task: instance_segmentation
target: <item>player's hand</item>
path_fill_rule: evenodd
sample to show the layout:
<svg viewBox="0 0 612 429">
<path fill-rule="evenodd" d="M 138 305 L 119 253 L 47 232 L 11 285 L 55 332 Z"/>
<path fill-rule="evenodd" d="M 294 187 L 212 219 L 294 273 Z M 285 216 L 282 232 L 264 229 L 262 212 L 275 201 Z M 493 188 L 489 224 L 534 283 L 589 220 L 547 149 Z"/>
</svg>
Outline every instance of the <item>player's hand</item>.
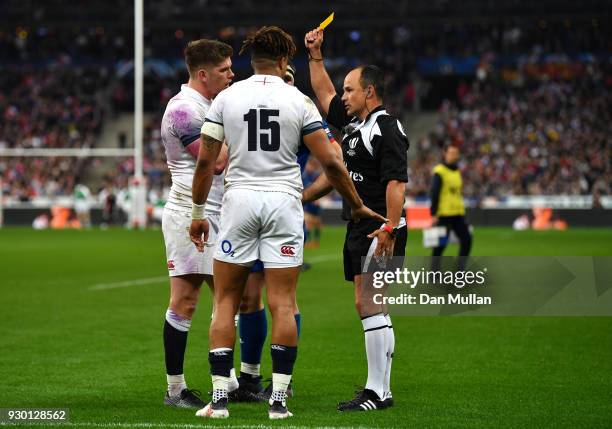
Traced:
<svg viewBox="0 0 612 429">
<path fill-rule="evenodd" d="M 372 210 L 368 206 L 363 205 L 356 209 L 351 209 L 351 216 L 353 221 L 358 221 L 361 219 L 369 218 L 385 223 L 389 221 L 383 216 Z"/>
<path fill-rule="evenodd" d="M 438 220 L 439 220 L 437 216 L 432 216 L 431 218 L 432 224 L 431 222 L 431 226 L 436 226 L 438 222 Z"/>
<path fill-rule="evenodd" d="M 208 239 L 209 231 L 209 224 L 208 220 L 204 219 L 196 219 L 192 221 L 189 231 L 190 236 L 191 240 L 195 245 L 199 252 L 204 252 L 204 247 Z"/>
<path fill-rule="evenodd" d="M 323 42 L 324 36 L 323 37 L 324 31 L 318 28 L 313 30 L 306 33 L 305 38 L 305 46 L 311 53 L 320 51 Z"/>
<path fill-rule="evenodd" d="M 377 238 L 377 245 L 374 254 L 375 259 L 387 258 L 392 256 L 394 251 L 395 238 L 390 234 L 386 231 L 382 229 L 378 229 L 368 235 L 368 238 Z"/>
</svg>

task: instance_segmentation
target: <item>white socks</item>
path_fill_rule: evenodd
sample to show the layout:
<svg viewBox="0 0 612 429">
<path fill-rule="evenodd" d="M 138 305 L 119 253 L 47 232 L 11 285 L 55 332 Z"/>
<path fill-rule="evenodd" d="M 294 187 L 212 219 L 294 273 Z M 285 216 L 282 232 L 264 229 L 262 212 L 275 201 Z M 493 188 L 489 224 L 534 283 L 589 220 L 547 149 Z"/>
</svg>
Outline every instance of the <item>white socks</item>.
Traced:
<svg viewBox="0 0 612 429">
<path fill-rule="evenodd" d="M 226 377 L 213 375 L 212 378 L 213 390 L 224 390 L 228 392 L 231 392 L 239 388 L 239 383 L 237 379 L 235 370 L 233 367 L 230 371 L 230 376 Z"/>
<path fill-rule="evenodd" d="M 219 389 L 223 389 L 229 392 L 236 390 L 239 386 L 234 367 L 230 372 L 230 377 L 223 377 L 213 376 L 213 390 Z M 180 394 L 182 390 L 187 389 L 187 387 L 183 373 L 179 375 L 167 375 L 168 387 L 169 396 L 175 396 Z M 215 387 L 216 385 L 220 387 Z"/>
<path fill-rule="evenodd" d="M 212 375 L 213 395 L 213 402 L 217 402 L 221 398 L 227 398 L 227 394 L 235 390 L 239 387 L 239 384 L 235 374 L 235 370 L 233 367 L 230 371 L 230 376 L 226 377 L 217 375 Z"/>
<path fill-rule="evenodd" d="M 291 375 L 284 374 L 278 373 L 273 373 L 272 380 L 273 387 L 273 391 L 270 400 L 273 401 L 278 401 L 283 402 L 286 398 L 286 392 L 291 380 Z"/>
<path fill-rule="evenodd" d="M 179 375 L 167 375 L 168 388 L 168 392 L 169 396 L 176 396 L 180 394 L 182 390 L 186 389 L 187 387 L 183 373 Z"/>
<path fill-rule="evenodd" d="M 237 389 L 238 389 L 239 385 L 238 378 L 237 380 L 235 368 L 230 369 L 230 375 L 227 388 L 228 392 L 231 392 Z"/>
<path fill-rule="evenodd" d="M 387 361 L 384 380 L 383 387 L 385 396 L 391 397 L 390 381 L 392 361 L 393 357 L 395 342 L 394 331 L 392 325 L 391 317 L 387 314 L 385 317 L 387 324 L 388 328 L 386 331 L 386 341 L 387 345 L 386 349 L 387 357 Z"/>
<path fill-rule="evenodd" d="M 228 388 L 230 378 L 216 375 L 212 375 L 213 395 L 213 402 L 217 402 L 223 398 L 227 398 Z"/>
<path fill-rule="evenodd" d="M 361 319 L 364 330 L 368 370 L 368 376 L 365 388 L 374 391 L 382 401 L 385 392 L 384 385 L 385 375 L 387 367 L 387 343 L 388 327 L 386 317 L 381 313 Z"/>
</svg>

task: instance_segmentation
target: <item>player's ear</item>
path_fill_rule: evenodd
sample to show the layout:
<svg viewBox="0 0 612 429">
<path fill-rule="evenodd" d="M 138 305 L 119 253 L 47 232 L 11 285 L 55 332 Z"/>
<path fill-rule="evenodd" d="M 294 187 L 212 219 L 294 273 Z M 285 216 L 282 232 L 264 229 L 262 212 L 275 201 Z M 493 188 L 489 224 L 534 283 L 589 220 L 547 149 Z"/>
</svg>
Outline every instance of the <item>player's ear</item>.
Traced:
<svg viewBox="0 0 612 429">
<path fill-rule="evenodd" d="M 282 72 L 285 74 L 287 69 L 288 63 L 288 58 L 286 57 L 280 57 L 278 60 L 278 65 Z"/>
<path fill-rule="evenodd" d="M 366 98 L 370 98 L 372 97 L 374 92 L 373 89 L 372 85 L 368 85 L 367 91 Z"/>
<path fill-rule="evenodd" d="M 200 81 L 205 82 L 207 81 L 208 75 L 207 71 L 203 68 L 199 70 L 198 71 L 198 77 Z"/>
</svg>

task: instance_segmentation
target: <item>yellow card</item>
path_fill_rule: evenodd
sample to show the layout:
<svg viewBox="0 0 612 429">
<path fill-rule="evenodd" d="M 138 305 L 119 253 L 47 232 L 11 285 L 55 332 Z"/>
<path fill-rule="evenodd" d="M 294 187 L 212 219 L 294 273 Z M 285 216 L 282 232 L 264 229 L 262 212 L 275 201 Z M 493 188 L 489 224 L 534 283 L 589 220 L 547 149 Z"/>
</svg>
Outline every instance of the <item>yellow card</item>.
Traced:
<svg viewBox="0 0 612 429">
<path fill-rule="evenodd" d="M 329 24 L 331 24 L 334 18 L 334 12 L 333 12 L 319 25 L 318 29 L 322 30 L 326 28 Z"/>
</svg>

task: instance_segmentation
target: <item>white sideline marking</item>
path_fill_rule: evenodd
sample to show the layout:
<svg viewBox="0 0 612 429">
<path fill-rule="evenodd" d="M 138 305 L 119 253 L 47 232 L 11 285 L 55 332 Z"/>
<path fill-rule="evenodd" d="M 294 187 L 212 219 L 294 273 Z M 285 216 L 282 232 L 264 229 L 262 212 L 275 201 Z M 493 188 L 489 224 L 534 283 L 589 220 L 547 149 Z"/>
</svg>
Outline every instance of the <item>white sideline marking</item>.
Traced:
<svg viewBox="0 0 612 429">
<path fill-rule="evenodd" d="M 93 291 L 100 290 L 104 290 L 150 284 L 167 280 L 167 276 L 162 277 L 158 277 L 138 279 L 112 283 L 107 283 L 97 284 L 90 287 L 88 289 Z M 342 255 L 338 253 L 336 254 L 326 254 L 313 257 L 306 260 L 309 263 L 316 263 L 329 261 L 342 260 Z"/>
<path fill-rule="evenodd" d="M 138 279 L 126 281 L 112 283 L 108 283 L 98 284 L 89 287 L 89 290 L 104 290 L 118 288 L 122 288 L 140 285 L 144 285 L 163 281 L 169 278 L 165 276 L 163 277 L 158 277 Z"/>
<path fill-rule="evenodd" d="M 312 257 L 308 258 L 304 258 L 305 262 L 311 263 L 324 262 L 328 261 L 341 260 L 342 256 L 341 252 L 336 254 L 326 254 Z"/>
<path fill-rule="evenodd" d="M 147 423 L 143 422 L 126 423 L 112 422 L 49 422 L 47 423 L 37 423 L 36 426 L 51 426 L 74 427 L 103 427 L 126 428 L 162 428 L 185 429 L 216 429 L 222 426 L 216 425 L 192 424 Z M 306 426 L 281 426 L 285 429 L 365 429 L 368 427 L 362 426 L 320 426 L 316 427 Z M 278 426 L 255 425 L 224 425 L 221 427 L 228 428 L 261 429 L 280 427 Z M 20 426 L 32 423 L 30 422 L 24 422 L 20 423 L 16 422 L 0 422 L 0 426 Z"/>
</svg>

